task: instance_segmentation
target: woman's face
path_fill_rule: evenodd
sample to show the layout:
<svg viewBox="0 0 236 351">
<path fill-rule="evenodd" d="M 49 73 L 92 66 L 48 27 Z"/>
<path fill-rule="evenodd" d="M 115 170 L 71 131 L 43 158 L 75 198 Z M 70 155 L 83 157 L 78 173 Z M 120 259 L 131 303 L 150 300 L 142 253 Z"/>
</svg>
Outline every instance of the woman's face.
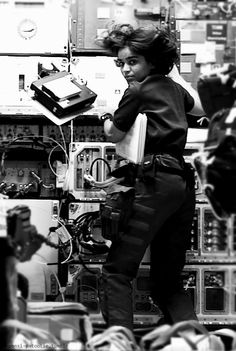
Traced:
<svg viewBox="0 0 236 351">
<path fill-rule="evenodd" d="M 125 47 L 120 49 L 118 53 L 118 57 L 116 61 L 116 65 L 120 68 L 123 75 L 127 81 L 129 83 L 133 81 L 137 81 L 140 82 L 144 80 L 150 73 L 150 72 L 153 67 L 152 63 L 147 62 L 144 56 L 140 55 L 138 55 L 132 52 L 129 47 Z"/>
</svg>

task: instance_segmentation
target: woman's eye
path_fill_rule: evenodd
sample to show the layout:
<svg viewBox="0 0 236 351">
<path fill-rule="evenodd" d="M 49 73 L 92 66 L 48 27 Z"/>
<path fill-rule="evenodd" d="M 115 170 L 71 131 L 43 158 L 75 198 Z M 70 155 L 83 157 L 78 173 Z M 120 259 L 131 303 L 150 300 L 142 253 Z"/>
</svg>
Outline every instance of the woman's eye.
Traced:
<svg viewBox="0 0 236 351">
<path fill-rule="evenodd" d="M 131 60 L 127 63 L 131 66 L 135 65 L 136 63 L 137 65 L 137 60 L 131 59 L 133 60 Z"/>
</svg>

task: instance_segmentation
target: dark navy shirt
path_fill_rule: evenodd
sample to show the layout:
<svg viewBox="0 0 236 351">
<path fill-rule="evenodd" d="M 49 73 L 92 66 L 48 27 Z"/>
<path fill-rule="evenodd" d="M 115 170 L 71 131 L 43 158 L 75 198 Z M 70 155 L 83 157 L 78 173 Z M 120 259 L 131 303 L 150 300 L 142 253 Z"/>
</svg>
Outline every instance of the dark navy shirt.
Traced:
<svg viewBox="0 0 236 351">
<path fill-rule="evenodd" d="M 145 113 L 148 117 L 145 150 L 145 154 L 164 152 L 169 153 L 181 157 L 185 147 L 187 136 L 187 131 L 188 125 L 186 115 L 194 106 L 194 100 L 188 92 L 179 84 L 174 82 L 171 78 L 156 74 L 148 76 L 143 82 L 134 82 L 129 85 L 120 101 L 118 108 L 115 112 L 113 122 L 116 128 L 122 131 L 127 132 L 134 122 L 139 113 Z"/>
</svg>

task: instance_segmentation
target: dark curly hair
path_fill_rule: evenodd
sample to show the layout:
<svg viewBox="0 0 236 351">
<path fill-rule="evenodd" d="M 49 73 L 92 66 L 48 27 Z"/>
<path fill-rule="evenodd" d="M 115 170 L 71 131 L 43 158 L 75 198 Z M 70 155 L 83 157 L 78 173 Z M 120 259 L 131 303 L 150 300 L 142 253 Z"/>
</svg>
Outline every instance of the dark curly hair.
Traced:
<svg viewBox="0 0 236 351">
<path fill-rule="evenodd" d="M 159 28 L 153 25 L 135 28 L 128 24 L 121 24 L 123 25 L 116 24 L 109 30 L 103 33 L 102 37 L 97 38 L 96 43 L 105 49 L 113 56 L 117 56 L 119 49 L 126 47 L 129 47 L 135 54 L 144 56 L 147 61 L 153 64 L 155 68 L 155 72 L 163 74 L 168 74 L 171 70 L 178 59 L 178 55 L 176 41 L 174 37 L 167 28 Z"/>
</svg>

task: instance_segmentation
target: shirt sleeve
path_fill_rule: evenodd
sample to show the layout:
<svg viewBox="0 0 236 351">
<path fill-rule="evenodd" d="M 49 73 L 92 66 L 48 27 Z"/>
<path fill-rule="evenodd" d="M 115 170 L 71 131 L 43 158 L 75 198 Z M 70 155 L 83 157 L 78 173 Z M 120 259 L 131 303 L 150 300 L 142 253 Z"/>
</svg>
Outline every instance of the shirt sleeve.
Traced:
<svg viewBox="0 0 236 351">
<path fill-rule="evenodd" d="M 134 122 L 139 112 L 140 105 L 141 105 L 138 92 L 138 89 L 135 83 L 133 83 L 127 88 L 122 97 L 120 101 L 117 109 L 114 114 L 113 123 L 115 127 L 124 132 L 126 132 L 130 129 Z"/>
<path fill-rule="evenodd" d="M 187 112 L 191 111 L 194 106 L 194 101 L 193 97 L 189 94 L 187 90 L 184 89 L 185 97 L 185 111 Z"/>
</svg>

